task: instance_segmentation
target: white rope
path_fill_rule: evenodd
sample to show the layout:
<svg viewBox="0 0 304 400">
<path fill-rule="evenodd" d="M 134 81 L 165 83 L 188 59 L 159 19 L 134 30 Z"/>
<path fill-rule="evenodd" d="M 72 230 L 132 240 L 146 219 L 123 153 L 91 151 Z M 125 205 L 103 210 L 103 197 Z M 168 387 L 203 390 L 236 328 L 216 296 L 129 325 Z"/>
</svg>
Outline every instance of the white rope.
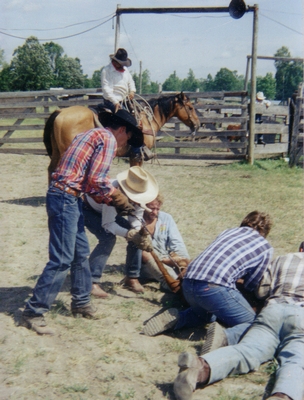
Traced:
<svg viewBox="0 0 304 400">
<path fill-rule="evenodd" d="M 154 116 L 153 110 L 152 109 L 150 105 L 147 101 L 147 100 L 140 96 L 141 95 L 136 94 L 135 96 L 142 101 L 145 105 L 140 104 L 140 102 L 135 99 L 135 97 L 131 100 L 128 95 L 123 101 L 123 104 L 126 109 L 131 113 L 133 113 L 136 120 L 139 125 L 141 121 L 141 113 L 145 113 L 145 114 L 150 125 L 152 131 L 152 135 L 154 139 L 153 149 L 156 156 L 156 133 L 152 125 L 153 120 L 159 125 Z M 129 104 L 131 104 L 132 108 L 129 107 Z"/>
</svg>

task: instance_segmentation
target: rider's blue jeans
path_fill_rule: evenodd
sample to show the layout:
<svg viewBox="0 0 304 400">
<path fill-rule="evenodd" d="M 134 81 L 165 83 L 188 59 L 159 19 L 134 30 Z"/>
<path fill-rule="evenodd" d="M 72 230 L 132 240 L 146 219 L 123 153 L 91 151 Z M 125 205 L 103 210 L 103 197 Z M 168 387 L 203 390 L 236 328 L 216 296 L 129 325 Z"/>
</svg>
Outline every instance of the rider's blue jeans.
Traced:
<svg viewBox="0 0 304 400">
<path fill-rule="evenodd" d="M 96 246 L 93 250 L 89 258 L 89 261 L 92 278 L 92 282 L 100 282 L 102 274 L 106 265 L 108 259 L 116 243 L 116 237 L 114 234 L 106 232 L 102 225 L 102 215 L 94 210 L 87 204 L 83 203 L 83 210 L 85 227 L 99 240 Z M 132 242 L 129 242 L 127 246 L 127 253 L 125 271 L 126 276 L 130 278 L 138 278 L 140 274 L 142 251 L 137 248 Z M 129 221 L 122 217 L 116 216 L 116 222 L 117 224 L 127 229 L 131 228 Z"/>
<path fill-rule="evenodd" d="M 253 322 L 255 317 L 255 313 L 249 304 L 238 290 L 218 285 L 211 284 L 207 282 L 190 279 L 184 279 L 183 284 L 183 294 L 190 307 L 189 309 L 180 312 L 179 319 L 174 329 L 179 329 L 183 327 L 195 327 L 199 325 L 206 324 L 217 320 L 229 327 L 240 324 Z"/>
<path fill-rule="evenodd" d="M 46 202 L 48 217 L 49 235 L 49 260 L 44 269 L 33 291 L 33 295 L 26 305 L 25 310 L 40 315 L 48 311 L 54 301 L 62 286 L 69 271 L 71 271 L 71 285 L 72 307 L 80 307 L 90 303 L 90 293 L 92 288 L 88 257 L 90 252 L 87 238 L 84 228 L 84 222 L 82 210 L 82 200 L 57 188 L 50 187 L 47 193 Z"/>
</svg>

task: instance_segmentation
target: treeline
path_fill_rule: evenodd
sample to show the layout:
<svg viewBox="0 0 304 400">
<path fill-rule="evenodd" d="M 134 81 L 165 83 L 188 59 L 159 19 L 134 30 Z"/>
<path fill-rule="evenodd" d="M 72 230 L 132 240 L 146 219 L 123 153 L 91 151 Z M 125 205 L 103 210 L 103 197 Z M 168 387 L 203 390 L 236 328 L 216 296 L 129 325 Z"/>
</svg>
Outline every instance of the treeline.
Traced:
<svg viewBox="0 0 304 400">
<path fill-rule="evenodd" d="M 99 88 L 101 84 L 100 79 L 101 69 L 94 71 L 91 78 L 83 73 L 80 59 L 68 57 L 61 46 L 51 41 L 41 45 L 36 37 L 32 36 L 27 39 L 23 45 L 14 50 L 13 57 L 10 64 L 5 63 L 4 51 L 0 49 L 0 91 L 22 91 L 47 90 L 53 87 L 62 87 L 66 89 L 91 88 Z M 142 72 L 141 77 L 135 72 L 133 76 L 138 92 L 141 88 L 141 94 L 152 93 L 158 93 L 160 88 L 164 91 L 234 91 L 242 90 L 244 86 L 244 76 L 225 68 L 221 68 L 214 77 L 210 74 L 205 78 L 196 78 L 192 69 L 189 69 L 186 79 L 180 79 L 174 71 L 163 83 L 150 81 L 150 73 L 147 69 Z M 274 77 L 272 73 L 267 73 L 265 77 L 257 76 L 257 91 L 262 91 L 268 99 L 285 100 L 291 96 L 303 79 L 303 63 L 296 61 L 275 61 L 276 72 Z M 288 48 L 283 46 L 276 52 L 275 56 L 282 57 L 291 57 Z"/>
</svg>

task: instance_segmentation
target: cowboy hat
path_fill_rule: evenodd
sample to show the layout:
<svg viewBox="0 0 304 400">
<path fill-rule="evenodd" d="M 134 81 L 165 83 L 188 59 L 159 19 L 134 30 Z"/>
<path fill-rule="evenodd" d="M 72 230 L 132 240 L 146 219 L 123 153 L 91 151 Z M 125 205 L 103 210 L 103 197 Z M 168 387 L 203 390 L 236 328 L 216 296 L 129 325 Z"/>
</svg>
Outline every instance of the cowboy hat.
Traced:
<svg viewBox="0 0 304 400">
<path fill-rule="evenodd" d="M 128 111 L 123 109 L 119 109 L 116 113 L 106 112 L 106 111 L 99 113 L 98 119 L 104 127 L 111 127 L 112 124 L 117 124 L 121 126 L 126 126 L 127 130 L 132 132 L 132 137 L 128 140 L 128 144 L 135 147 L 141 147 L 143 144 L 143 134 L 141 130 L 137 126 L 136 120 Z"/>
<path fill-rule="evenodd" d="M 146 204 L 152 201 L 157 197 L 159 190 L 158 184 L 153 176 L 148 172 L 138 166 L 134 166 L 118 174 L 116 178 L 120 186 L 128 198 L 136 203 L 139 203 L 142 208 L 147 209 Z"/>
<path fill-rule="evenodd" d="M 128 67 L 132 65 L 132 61 L 128 58 L 128 54 L 126 50 L 122 48 L 119 48 L 116 52 L 115 54 L 111 54 L 110 57 L 111 60 L 115 60 L 117 62 L 122 66 L 124 66 Z"/>
<path fill-rule="evenodd" d="M 256 97 L 258 100 L 265 100 L 266 98 L 263 93 L 264 92 L 257 92 Z"/>
</svg>

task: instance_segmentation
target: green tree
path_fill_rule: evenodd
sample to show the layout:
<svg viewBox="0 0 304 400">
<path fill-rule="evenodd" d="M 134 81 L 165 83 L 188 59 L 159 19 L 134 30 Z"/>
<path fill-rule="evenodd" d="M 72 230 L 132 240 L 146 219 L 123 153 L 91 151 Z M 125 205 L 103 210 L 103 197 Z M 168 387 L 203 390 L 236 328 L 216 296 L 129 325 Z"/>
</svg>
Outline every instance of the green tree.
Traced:
<svg viewBox="0 0 304 400">
<path fill-rule="evenodd" d="M 84 84 L 85 78 L 83 74 L 81 64 L 79 58 L 72 58 L 65 55 L 62 57 L 58 58 L 57 63 L 58 75 L 55 81 L 57 87 L 63 87 L 67 89 L 83 88 Z"/>
<path fill-rule="evenodd" d="M 238 76 L 237 71 L 232 71 L 226 68 L 221 68 L 217 73 L 213 81 L 213 86 L 212 90 L 219 91 L 232 91 L 243 90 L 244 80 L 243 76 Z"/>
<path fill-rule="evenodd" d="M 203 91 L 213 91 L 214 83 L 214 82 L 213 78 L 211 74 L 208 74 L 207 78 L 203 83 Z"/>
<path fill-rule="evenodd" d="M 274 99 L 276 94 L 276 81 L 272 74 L 273 73 L 266 73 L 266 77 L 258 76 L 257 77 L 256 82 L 257 92 L 261 91 L 262 92 L 263 92 L 266 98 L 269 99 Z"/>
<path fill-rule="evenodd" d="M 181 79 L 177 77 L 176 72 L 175 70 L 164 82 L 162 86 L 162 89 L 165 91 L 176 91 L 180 92 L 182 89 L 182 81 Z"/>
<path fill-rule="evenodd" d="M 42 90 L 49 89 L 53 81 L 53 74 L 48 55 L 44 47 L 41 45 L 36 37 L 32 36 L 26 40 L 24 45 L 17 48 L 14 52 L 12 61 L 10 65 L 10 82 L 11 90 L 29 91 L 30 90 Z"/>
<path fill-rule="evenodd" d="M 93 72 L 91 80 L 92 84 L 91 88 L 100 88 L 101 86 L 101 74 L 103 67 L 98 70 L 96 70 Z"/>
<path fill-rule="evenodd" d="M 51 67 L 54 72 L 56 71 L 57 60 L 63 55 L 64 51 L 64 49 L 59 45 L 53 42 L 48 42 L 43 45 L 44 49 L 47 51 L 50 61 Z"/>
<path fill-rule="evenodd" d="M 9 66 L 5 66 L 0 72 L 0 91 L 3 92 L 11 91 L 11 77 L 10 68 Z"/>
<path fill-rule="evenodd" d="M 5 64 L 4 51 L 3 49 L 0 49 L 0 69 L 1 69 L 3 68 Z"/>
<path fill-rule="evenodd" d="M 147 69 L 142 72 L 141 92 L 143 94 L 153 93 L 157 93 L 158 91 L 158 83 L 156 82 L 151 82 L 150 77 L 150 73 Z M 140 76 L 135 73 L 132 76 L 135 83 L 136 89 L 138 94 L 140 94 Z"/>
<path fill-rule="evenodd" d="M 276 82 L 276 99 L 284 101 L 291 97 L 295 90 L 297 90 L 299 85 L 303 80 L 303 63 L 299 61 L 279 60 L 275 61 L 276 72 L 275 76 Z M 283 46 L 275 53 L 275 57 L 291 57 L 288 47 Z"/>
<path fill-rule="evenodd" d="M 182 81 L 182 85 L 181 90 L 183 91 L 187 91 L 194 92 L 198 89 L 200 89 L 202 88 L 202 84 L 200 80 L 196 79 L 194 73 L 192 69 L 189 69 L 189 71 L 187 77 Z"/>
</svg>

